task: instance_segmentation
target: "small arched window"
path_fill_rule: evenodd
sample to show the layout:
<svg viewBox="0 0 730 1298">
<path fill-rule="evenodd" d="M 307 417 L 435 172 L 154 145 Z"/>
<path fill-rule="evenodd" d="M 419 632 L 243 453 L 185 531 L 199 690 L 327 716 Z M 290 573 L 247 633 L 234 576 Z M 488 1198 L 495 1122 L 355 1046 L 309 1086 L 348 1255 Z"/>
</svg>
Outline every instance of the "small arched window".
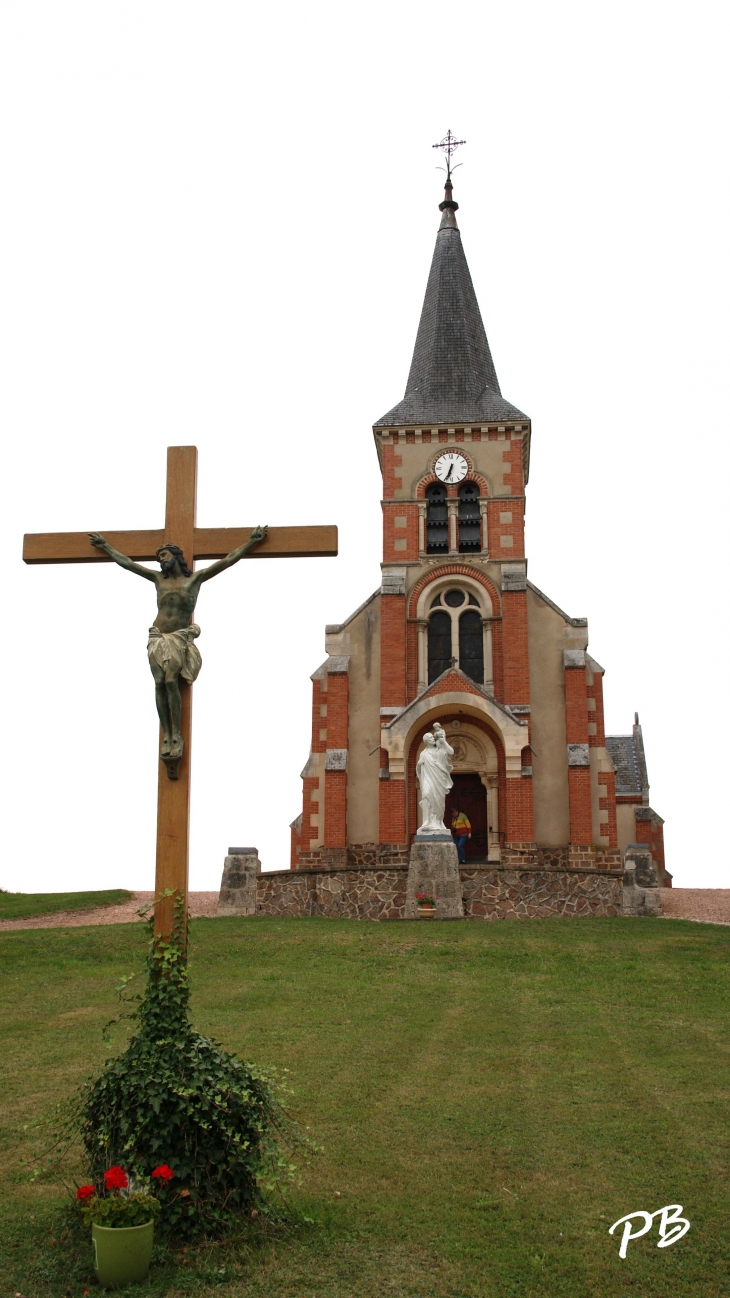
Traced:
<svg viewBox="0 0 730 1298">
<path fill-rule="evenodd" d="M 427 553 L 447 553 L 449 548 L 448 527 L 447 492 L 446 487 L 439 482 L 429 484 L 426 490 L 427 509 L 426 524 L 426 547 Z"/>
<path fill-rule="evenodd" d="M 439 610 L 431 615 L 428 626 L 428 683 L 430 684 L 452 664 L 452 647 L 451 616 L 445 611 Z"/>
<path fill-rule="evenodd" d="M 459 664 L 462 671 L 471 679 L 479 684 L 484 684 L 484 659 L 483 632 L 481 615 L 477 612 L 468 610 L 461 615 L 459 622 Z"/>
<path fill-rule="evenodd" d="M 459 551 L 465 553 L 481 550 L 481 526 L 479 497 L 480 489 L 477 483 L 471 482 L 463 482 L 458 489 L 459 502 L 458 517 Z"/>
</svg>

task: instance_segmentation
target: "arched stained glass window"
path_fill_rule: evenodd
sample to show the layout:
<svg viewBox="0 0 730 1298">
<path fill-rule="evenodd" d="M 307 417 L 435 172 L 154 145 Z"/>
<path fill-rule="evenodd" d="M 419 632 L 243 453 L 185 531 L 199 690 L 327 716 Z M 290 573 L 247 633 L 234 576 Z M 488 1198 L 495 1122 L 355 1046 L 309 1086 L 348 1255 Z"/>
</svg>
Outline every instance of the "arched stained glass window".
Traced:
<svg viewBox="0 0 730 1298">
<path fill-rule="evenodd" d="M 458 489 L 459 503 L 458 522 L 459 552 L 472 552 L 481 550 L 481 524 L 479 499 L 480 489 L 477 483 L 471 482 L 463 482 Z"/>
<path fill-rule="evenodd" d="M 442 482 L 430 483 L 426 490 L 427 509 L 426 524 L 426 547 L 427 553 L 447 553 L 449 548 L 448 526 L 447 491 Z"/>
<path fill-rule="evenodd" d="M 459 664 L 462 671 L 471 679 L 479 684 L 484 684 L 484 658 L 482 621 L 479 613 L 471 611 L 465 611 L 459 621 Z"/>
<path fill-rule="evenodd" d="M 428 683 L 430 684 L 450 666 L 452 657 L 451 618 L 445 611 L 438 611 L 431 615 L 428 626 Z"/>
</svg>

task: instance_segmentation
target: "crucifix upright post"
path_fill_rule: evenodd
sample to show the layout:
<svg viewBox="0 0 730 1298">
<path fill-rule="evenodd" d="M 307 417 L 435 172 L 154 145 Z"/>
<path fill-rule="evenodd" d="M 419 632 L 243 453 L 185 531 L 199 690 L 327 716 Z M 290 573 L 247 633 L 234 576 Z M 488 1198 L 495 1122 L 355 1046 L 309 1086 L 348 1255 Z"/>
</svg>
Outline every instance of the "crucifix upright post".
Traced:
<svg viewBox="0 0 730 1298">
<path fill-rule="evenodd" d="M 333 526 L 276 527 L 259 534 L 249 527 L 200 529 L 196 525 L 197 450 L 194 446 L 168 447 L 165 522 L 164 530 L 107 532 L 104 539 L 97 534 L 81 533 L 27 534 L 24 539 L 23 558 L 29 564 L 109 562 L 113 559 L 155 581 L 150 570 L 140 570 L 137 561 L 154 559 L 166 545 L 177 546 L 191 565 L 198 559 L 226 560 L 225 564 L 213 565 L 222 569 L 243 556 L 232 552 L 256 545 L 247 558 L 336 556 L 337 552 L 337 528 Z M 180 674 L 177 681 L 181 702 L 180 734 L 182 753 L 178 760 L 165 756 L 164 745 L 159 768 L 155 892 L 158 897 L 169 892 L 155 907 L 155 934 L 167 938 L 173 931 L 175 899 L 182 898 L 187 912 L 192 702 L 192 685 Z M 197 634 L 197 626 L 187 632 Z"/>
<path fill-rule="evenodd" d="M 173 931 L 175 898 L 183 898 L 187 911 L 189 855 L 190 785 L 192 722 L 192 685 L 181 678 L 179 682 L 182 705 L 180 729 L 184 745 L 183 754 L 177 769 L 177 779 L 170 779 L 163 763 L 158 765 L 158 792 L 155 891 L 158 897 L 170 890 L 171 895 L 163 898 L 155 907 L 155 934 L 162 936 Z M 179 546 L 185 555 L 194 556 L 195 544 L 197 477 L 197 447 L 168 447 L 167 462 L 165 523 L 165 540 Z"/>
</svg>

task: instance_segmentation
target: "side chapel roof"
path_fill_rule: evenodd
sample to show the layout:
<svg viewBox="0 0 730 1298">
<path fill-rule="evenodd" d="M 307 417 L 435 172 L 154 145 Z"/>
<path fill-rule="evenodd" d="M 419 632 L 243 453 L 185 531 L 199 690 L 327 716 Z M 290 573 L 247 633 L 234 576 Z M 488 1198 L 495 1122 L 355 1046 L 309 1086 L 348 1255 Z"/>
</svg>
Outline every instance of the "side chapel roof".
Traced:
<svg viewBox="0 0 730 1298">
<path fill-rule="evenodd" d="M 429 276 L 405 395 L 402 401 L 376 422 L 375 426 L 500 422 L 526 420 L 527 416 L 502 397 L 455 215 L 458 205 L 452 198 L 452 186 L 450 178 L 445 185 L 446 199 L 439 205 L 442 215 Z"/>
<path fill-rule="evenodd" d="M 649 805 L 649 785 L 642 730 L 636 713 L 632 735 L 606 736 L 605 744 L 616 771 L 616 794 L 620 796 L 641 796 L 644 804 Z"/>
</svg>

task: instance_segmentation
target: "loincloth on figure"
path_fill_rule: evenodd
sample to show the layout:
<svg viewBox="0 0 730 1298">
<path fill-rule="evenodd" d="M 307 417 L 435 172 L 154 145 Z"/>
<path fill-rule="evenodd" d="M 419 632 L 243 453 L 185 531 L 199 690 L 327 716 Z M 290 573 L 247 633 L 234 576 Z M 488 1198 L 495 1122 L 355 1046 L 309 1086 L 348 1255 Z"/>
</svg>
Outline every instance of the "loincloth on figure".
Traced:
<svg viewBox="0 0 730 1298">
<path fill-rule="evenodd" d="M 166 672 L 171 670 L 191 683 L 197 678 L 202 665 L 201 655 L 194 641 L 200 634 L 200 627 L 193 623 L 187 627 L 171 632 L 164 632 L 154 625 L 149 630 L 149 638 L 147 647 L 150 664 L 155 663 Z"/>
</svg>

